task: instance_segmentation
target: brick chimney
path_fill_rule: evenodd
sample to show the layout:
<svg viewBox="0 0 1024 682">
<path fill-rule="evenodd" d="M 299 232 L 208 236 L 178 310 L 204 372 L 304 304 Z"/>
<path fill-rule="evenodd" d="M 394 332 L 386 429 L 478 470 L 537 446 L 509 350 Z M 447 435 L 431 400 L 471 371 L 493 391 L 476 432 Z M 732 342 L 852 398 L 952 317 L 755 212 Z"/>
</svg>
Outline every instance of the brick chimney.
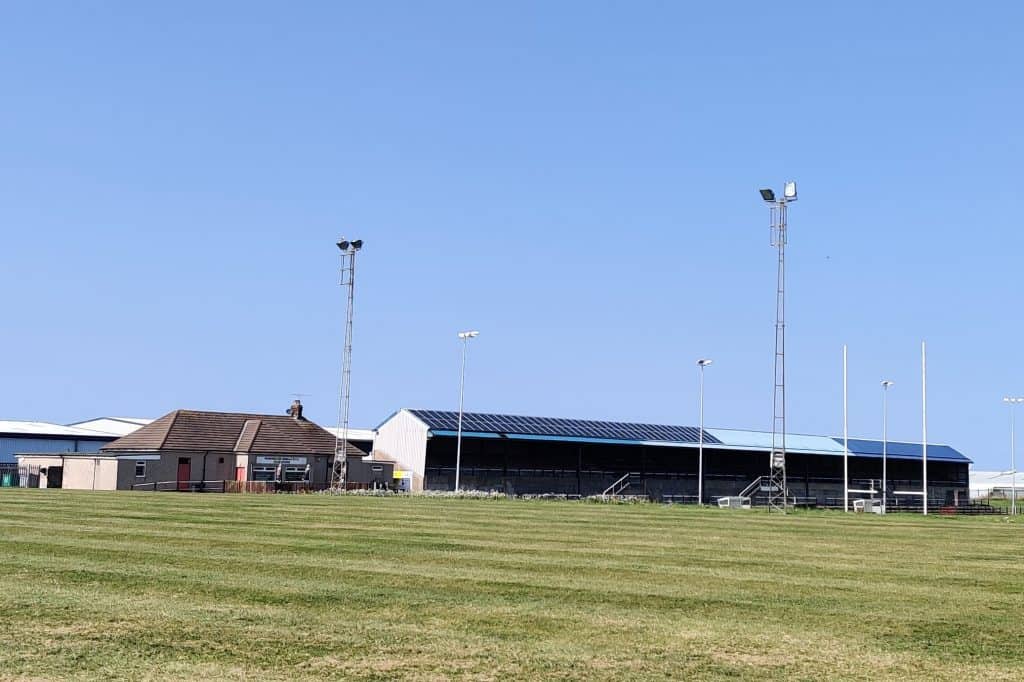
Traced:
<svg viewBox="0 0 1024 682">
<path fill-rule="evenodd" d="M 303 407 L 299 399 L 295 399 L 288 410 L 287 414 L 296 420 L 303 420 Z"/>
</svg>

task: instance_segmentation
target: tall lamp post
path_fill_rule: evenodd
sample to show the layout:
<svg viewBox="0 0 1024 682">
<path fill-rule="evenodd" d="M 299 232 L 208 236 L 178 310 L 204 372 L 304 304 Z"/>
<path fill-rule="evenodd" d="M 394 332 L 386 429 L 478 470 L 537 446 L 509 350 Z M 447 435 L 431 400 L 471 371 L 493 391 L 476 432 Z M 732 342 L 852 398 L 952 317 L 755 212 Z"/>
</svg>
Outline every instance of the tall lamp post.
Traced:
<svg viewBox="0 0 1024 682">
<path fill-rule="evenodd" d="M 458 338 L 462 340 L 463 346 L 460 380 L 460 391 L 457 436 L 457 446 L 455 480 L 455 491 L 459 491 L 460 481 L 461 455 L 462 429 L 463 417 L 464 389 L 466 362 L 469 339 L 475 338 L 479 335 L 479 331 L 473 330 L 458 332 Z"/>
<path fill-rule="evenodd" d="M 895 384 L 889 380 L 884 380 L 880 383 L 883 389 L 883 429 L 882 452 L 883 461 L 882 484 L 882 514 L 887 513 L 887 397 L 888 389 Z"/>
<path fill-rule="evenodd" d="M 363 247 L 363 239 L 349 240 L 342 238 L 336 244 L 342 257 L 341 284 L 346 288 L 347 296 L 346 317 L 339 404 L 339 428 L 336 436 L 334 460 L 331 475 L 331 488 L 345 490 L 347 483 L 347 454 L 349 434 L 350 397 L 353 330 L 355 255 Z"/>
<path fill-rule="evenodd" d="M 775 510 L 785 513 L 788 505 L 785 461 L 786 457 L 785 330 L 785 246 L 787 242 L 787 219 L 788 205 L 797 200 L 796 182 L 785 182 L 782 197 L 777 197 L 773 189 L 765 188 L 760 190 L 761 199 L 770 207 L 771 243 L 777 250 L 778 260 L 777 277 L 773 404 L 772 443 L 770 458 L 769 511 Z"/>
<path fill-rule="evenodd" d="M 1016 515 L 1016 478 L 1015 455 L 1015 409 L 1016 405 L 1024 402 L 1024 397 L 1004 397 L 1002 400 L 1010 406 L 1010 416 L 1011 427 L 1010 431 L 1011 477 L 1011 515 Z"/>
<path fill-rule="evenodd" d="M 703 486 L 703 473 L 704 411 L 704 369 L 712 364 L 712 360 L 707 358 L 703 358 L 696 361 L 699 368 L 699 420 L 700 424 L 699 429 L 699 448 L 698 471 L 698 505 L 703 506 L 704 499 Z"/>
</svg>

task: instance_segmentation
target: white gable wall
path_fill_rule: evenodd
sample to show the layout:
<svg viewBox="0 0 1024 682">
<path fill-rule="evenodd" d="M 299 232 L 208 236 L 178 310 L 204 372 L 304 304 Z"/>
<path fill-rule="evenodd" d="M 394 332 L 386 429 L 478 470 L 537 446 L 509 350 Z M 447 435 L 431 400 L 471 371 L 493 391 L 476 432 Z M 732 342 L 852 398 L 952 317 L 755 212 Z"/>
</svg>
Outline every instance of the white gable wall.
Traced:
<svg viewBox="0 0 1024 682">
<path fill-rule="evenodd" d="M 428 428 L 425 424 L 405 409 L 402 409 L 381 425 L 377 430 L 373 452 L 374 458 L 395 462 L 395 469 L 412 472 L 412 492 L 421 492 L 423 489 Z"/>
</svg>

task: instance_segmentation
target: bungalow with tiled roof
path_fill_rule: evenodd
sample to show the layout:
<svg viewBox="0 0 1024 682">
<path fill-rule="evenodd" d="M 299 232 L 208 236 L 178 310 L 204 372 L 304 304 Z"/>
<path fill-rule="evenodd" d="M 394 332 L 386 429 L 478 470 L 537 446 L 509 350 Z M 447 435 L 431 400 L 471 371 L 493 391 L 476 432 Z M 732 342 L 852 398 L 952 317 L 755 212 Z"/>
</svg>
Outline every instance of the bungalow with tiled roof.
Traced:
<svg viewBox="0 0 1024 682">
<path fill-rule="evenodd" d="M 116 489 L 150 489 L 169 486 L 181 490 L 205 489 L 211 483 L 225 481 L 274 481 L 282 483 L 304 483 L 313 488 L 324 488 L 330 484 L 330 466 L 336 446 L 336 437 L 318 425 L 304 418 L 299 404 L 289 416 L 185 410 L 175 410 L 146 426 L 103 447 L 100 454 L 116 459 Z M 353 455 L 361 456 L 366 453 L 355 451 Z"/>
</svg>

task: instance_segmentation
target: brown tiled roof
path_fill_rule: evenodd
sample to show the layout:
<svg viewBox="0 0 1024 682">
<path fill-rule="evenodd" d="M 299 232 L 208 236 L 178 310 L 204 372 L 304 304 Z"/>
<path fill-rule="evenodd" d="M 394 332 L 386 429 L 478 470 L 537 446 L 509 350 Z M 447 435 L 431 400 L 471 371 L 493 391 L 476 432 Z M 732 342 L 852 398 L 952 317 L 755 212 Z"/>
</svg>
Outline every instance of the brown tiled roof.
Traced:
<svg viewBox="0 0 1024 682">
<path fill-rule="evenodd" d="M 133 432 L 104 446 L 102 451 L 158 451 L 167 450 L 235 452 L 266 454 L 311 454 L 334 455 L 336 437 L 314 423 L 305 419 L 297 420 L 289 416 L 176 410 Z"/>
</svg>

